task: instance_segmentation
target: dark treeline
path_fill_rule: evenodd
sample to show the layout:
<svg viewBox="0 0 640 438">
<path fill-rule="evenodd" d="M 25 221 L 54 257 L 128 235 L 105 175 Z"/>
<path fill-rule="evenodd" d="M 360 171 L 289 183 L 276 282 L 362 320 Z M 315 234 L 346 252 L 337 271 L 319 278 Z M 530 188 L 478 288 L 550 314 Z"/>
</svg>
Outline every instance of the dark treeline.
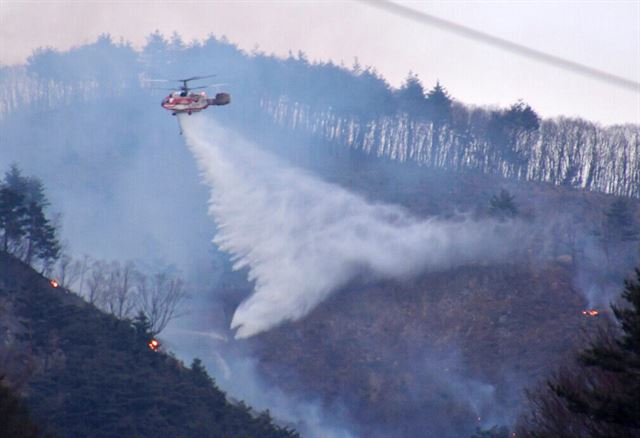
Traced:
<svg viewBox="0 0 640 438">
<path fill-rule="evenodd" d="M 185 44 L 177 33 L 167 39 L 158 32 L 149 36 L 146 46 L 138 53 L 126 42 L 115 43 L 107 34 L 94 43 L 60 53 L 50 49 L 41 49 L 33 53 L 25 68 L 5 68 L 0 71 L 0 115 L 26 104 L 47 108 L 68 105 L 74 100 L 89 101 L 97 96 L 110 97 L 122 95 L 126 92 L 133 98 L 139 93 L 153 92 L 147 78 L 173 78 L 215 72 L 220 77 L 213 82 L 227 82 L 235 103 L 242 109 L 233 113 L 244 122 L 257 118 L 271 120 L 288 128 L 312 132 L 324 139 L 374 154 L 449 169 L 476 169 L 485 173 L 519 179 L 544 181 L 626 196 L 640 196 L 640 131 L 636 125 L 603 127 L 580 119 L 541 120 L 532 108 L 522 101 L 504 109 L 471 107 L 454 100 L 439 82 L 428 90 L 416 75 L 410 74 L 400 89 L 394 89 L 372 67 L 363 67 L 356 62 L 350 68 L 330 62 L 312 62 L 302 53 L 281 58 L 256 50 L 246 54 L 224 38 L 210 37 L 204 41 Z"/>
</svg>

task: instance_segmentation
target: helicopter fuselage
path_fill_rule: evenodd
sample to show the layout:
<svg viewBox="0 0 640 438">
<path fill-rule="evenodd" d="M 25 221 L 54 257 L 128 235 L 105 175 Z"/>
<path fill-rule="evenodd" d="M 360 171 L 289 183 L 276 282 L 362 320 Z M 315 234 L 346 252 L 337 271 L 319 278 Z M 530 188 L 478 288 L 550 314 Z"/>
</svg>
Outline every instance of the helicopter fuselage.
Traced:
<svg viewBox="0 0 640 438">
<path fill-rule="evenodd" d="M 163 99 L 161 106 L 174 114 L 185 113 L 192 114 L 192 113 L 201 111 L 212 105 L 225 105 L 230 103 L 230 95 L 227 93 L 218 93 L 215 98 L 209 98 L 204 92 L 200 93 L 194 93 L 174 92 Z"/>
</svg>

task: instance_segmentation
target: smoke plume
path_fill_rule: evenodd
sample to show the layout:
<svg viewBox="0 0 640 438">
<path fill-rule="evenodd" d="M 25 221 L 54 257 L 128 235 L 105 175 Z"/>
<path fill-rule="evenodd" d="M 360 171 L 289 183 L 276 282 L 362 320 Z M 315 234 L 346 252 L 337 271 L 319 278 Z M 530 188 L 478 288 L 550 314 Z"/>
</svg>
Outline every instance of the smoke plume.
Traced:
<svg viewBox="0 0 640 438">
<path fill-rule="evenodd" d="M 295 321 L 305 316 L 335 290 L 362 273 L 375 278 L 401 278 L 423 270 L 443 269 L 478 260 L 494 260 L 505 257 L 509 251 L 508 238 L 513 232 L 513 227 L 489 221 L 476 222 L 464 217 L 452 220 L 418 219 L 399 206 L 371 202 L 336 185 L 327 183 L 304 171 L 288 165 L 256 147 L 202 115 L 179 117 L 187 144 L 196 158 L 204 179 L 211 188 L 209 212 L 217 224 L 217 231 L 213 242 L 233 257 L 234 269 L 248 268 L 249 279 L 255 282 L 254 292 L 236 309 L 231 325 L 238 338 L 245 338 L 267 330 L 285 321 Z"/>
</svg>

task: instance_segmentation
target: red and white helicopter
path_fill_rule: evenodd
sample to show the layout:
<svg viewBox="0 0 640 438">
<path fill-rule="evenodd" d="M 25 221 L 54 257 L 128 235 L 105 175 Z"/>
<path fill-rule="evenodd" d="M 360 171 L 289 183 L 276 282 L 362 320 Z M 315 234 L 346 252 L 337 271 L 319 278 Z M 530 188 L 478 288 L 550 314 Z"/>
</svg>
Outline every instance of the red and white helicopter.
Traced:
<svg viewBox="0 0 640 438">
<path fill-rule="evenodd" d="M 174 90 L 162 100 L 161 106 L 167 110 L 172 111 L 172 115 L 183 113 L 190 115 L 195 112 L 199 112 L 211 106 L 215 106 L 226 105 L 230 103 L 230 93 L 217 93 L 214 98 L 208 97 L 205 91 L 197 92 L 192 91 L 194 90 L 204 89 L 214 85 L 191 87 L 188 86 L 188 82 L 201 79 L 209 78 L 216 75 L 209 75 L 207 76 L 194 76 L 186 79 L 164 80 L 151 80 L 155 82 L 182 82 L 183 84 L 179 90 Z"/>
</svg>

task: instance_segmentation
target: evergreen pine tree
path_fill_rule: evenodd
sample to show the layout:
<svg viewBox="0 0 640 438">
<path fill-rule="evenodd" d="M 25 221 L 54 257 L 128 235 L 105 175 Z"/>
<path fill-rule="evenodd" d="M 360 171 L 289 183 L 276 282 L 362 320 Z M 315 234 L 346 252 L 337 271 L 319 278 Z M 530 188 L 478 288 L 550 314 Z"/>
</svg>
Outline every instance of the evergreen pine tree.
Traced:
<svg viewBox="0 0 640 438">
<path fill-rule="evenodd" d="M 35 237 L 36 257 L 42 261 L 43 266 L 47 269 L 59 258 L 61 251 L 60 241 L 58 240 L 57 231 L 55 227 L 45 219 L 45 222 L 37 230 Z"/>
<path fill-rule="evenodd" d="M 24 196 L 18 192 L 4 185 L 0 187 L 0 232 L 2 232 L 2 248 L 5 252 L 9 252 L 9 244 L 13 241 L 21 239 L 25 233 L 26 214 L 24 206 Z"/>
<path fill-rule="evenodd" d="M 450 123 L 451 119 L 452 109 L 451 111 L 452 100 L 449 96 L 445 88 L 441 86 L 438 81 L 435 87 L 427 93 L 425 103 L 426 113 L 432 124 L 431 147 L 431 164 L 435 164 L 435 161 L 440 148 L 440 137 L 442 128 L 445 124 Z"/>
<path fill-rule="evenodd" d="M 612 309 L 621 329 L 621 334 L 612 340 L 600 339 L 579 355 L 579 360 L 582 365 L 606 372 L 613 373 L 613 377 L 619 384 L 614 383 L 605 387 L 598 385 L 588 385 L 577 390 L 572 387 L 561 385 L 552 385 L 553 390 L 568 402 L 571 409 L 589 417 L 593 421 L 611 424 L 625 428 L 635 429 L 640 437 L 640 269 L 635 269 L 636 280 L 625 280 L 625 288 L 621 296 L 629 304 L 624 307 L 612 305 Z"/>
<path fill-rule="evenodd" d="M 139 311 L 138 315 L 134 317 L 132 324 L 138 337 L 147 340 L 153 337 L 155 335 L 151 331 L 151 325 L 147 316 L 143 311 Z"/>
<path fill-rule="evenodd" d="M 519 101 L 514 104 L 504 113 L 503 122 L 509 128 L 519 131 L 530 131 L 538 129 L 540 125 L 540 118 L 530 105 L 527 104 L 522 101 Z"/>
<path fill-rule="evenodd" d="M 36 258 L 41 261 L 45 269 L 58 258 L 60 251 L 60 246 L 55 228 L 45 214 L 45 209 L 49 204 L 44 193 L 44 187 L 41 181 L 37 178 L 23 176 L 19 168 L 14 163 L 6 173 L 3 184 L 0 188 L 0 229 L 3 234 L 3 249 L 8 252 L 11 241 L 20 249 L 15 253 L 27 263 L 32 264 Z"/>
<path fill-rule="evenodd" d="M 49 203 L 44 192 L 44 186 L 40 178 L 23 176 L 22 172 L 14 162 L 5 174 L 4 183 L 5 186 L 23 195 L 26 204 L 33 202 L 35 203 L 44 209 L 49 205 Z"/>
<path fill-rule="evenodd" d="M 23 176 L 21 171 L 17 165 L 13 163 L 5 174 L 4 185 L 9 188 L 18 193 L 25 194 L 27 190 L 27 179 Z"/>
<path fill-rule="evenodd" d="M 523 419 L 518 436 L 525 437 L 635 437 L 640 436 L 640 269 L 635 269 L 635 279 L 626 280 L 622 297 L 627 303 L 622 306 L 612 305 L 612 310 L 619 325 L 616 331 L 601 331 L 592 343 L 578 355 L 577 368 L 564 370 L 548 382 L 547 388 L 529 395 L 533 411 Z"/>
<path fill-rule="evenodd" d="M 517 141 L 519 136 L 524 133 L 534 131 L 538 129 L 540 125 L 540 119 L 536 112 L 527 104 L 519 100 L 508 109 L 503 111 L 496 111 L 492 113 L 487 129 L 488 138 L 503 154 L 506 160 L 513 163 L 521 163 L 526 161 L 526 157 L 520 152 L 516 150 Z"/>
<path fill-rule="evenodd" d="M 202 362 L 200 358 L 194 358 L 191 365 L 191 369 L 193 373 L 195 379 L 200 382 L 205 383 L 208 385 L 214 385 L 215 383 L 212 377 L 208 373 L 205 367 Z"/>
<path fill-rule="evenodd" d="M 490 204 L 489 213 L 493 216 L 501 220 L 513 218 L 518 215 L 518 208 L 515 202 L 515 196 L 511 195 L 506 189 L 502 189 L 500 193 L 491 197 Z"/>
<path fill-rule="evenodd" d="M 426 100 L 423 86 L 419 78 L 410 71 L 403 84 L 396 94 L 398 99 L 398 108 L 409 113 L 411 115 L 415 117 L 426 116 Z"/>
<path fill-rule="evenodd" d="M 429 91 L 426 96 L 426 101 L 428 114 L 433 123 L 439 126 L 450 122 L 452 113 L 452 104 L 453 102 L 447 91 L 438 81 L 434 87 L 434 88 Z"/>
<path fill-rule="evenodd" d="M 46 237 L 47 226 L 48 224 L 41 207 L 34 202 L 30 202 L 26 208 L 25 233 L 26 247 L 26 251 L 24 260 L 27 264 L 31 264 L 34 256 L 40 250 L 40 246 L 48 243 Z"/>
</svg>

